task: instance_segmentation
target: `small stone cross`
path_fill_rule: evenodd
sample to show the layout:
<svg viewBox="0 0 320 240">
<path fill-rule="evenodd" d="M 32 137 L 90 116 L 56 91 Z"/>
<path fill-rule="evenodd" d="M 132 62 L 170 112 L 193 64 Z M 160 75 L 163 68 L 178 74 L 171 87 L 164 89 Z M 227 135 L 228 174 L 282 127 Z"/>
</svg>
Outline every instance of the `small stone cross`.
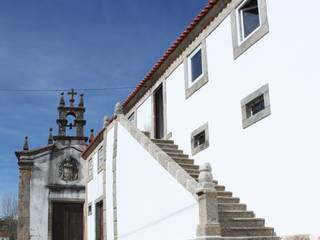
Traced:
<svg viewBox="0 0 320 240">
<path fill-rule="evenodd" d="M 72 90 L 68 92 L 68 95 L 71 95 L 70 99 L 69 102 L 70 100 L 70 105 L 73 106 L 74 100 L 75 102 L 74 96 L 77 95 L 77 91 L 76 93 L 74 89 L 70 89 Z"/>
</svg>

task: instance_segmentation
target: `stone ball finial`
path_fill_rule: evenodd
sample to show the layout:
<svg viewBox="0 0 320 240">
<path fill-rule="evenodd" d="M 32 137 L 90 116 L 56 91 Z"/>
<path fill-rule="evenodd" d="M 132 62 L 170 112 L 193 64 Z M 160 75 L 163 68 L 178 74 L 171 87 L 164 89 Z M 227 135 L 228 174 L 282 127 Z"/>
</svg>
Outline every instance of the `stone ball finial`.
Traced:
<svg viewBox="0 0 320 240">
<path fill-rule="evenodd" d="M 24 151 L 28 151 L 29 149 L 28 136 L 25 136 L 23 148 Z"/>
<path fill-rule="evenodd" d="M 48 146 L 49 144 L 53 144 L 53 137 L 52 133 L 53 129 L 51 128 L 49 128 L 48 142 Z"/>
<path fill-rule="evenodd" d="M 117 102 L 115 106 L 115 115 L 123 114 L 123 106 L 121 102 Z"/>
<path fill-rule="evenodd" d="M 95 136 L 94 138 L 94 129 L 90 129 L 90 133 L 89 142 L 90 143 L 94 140 Z"/>
<path fill-rule="evenodd" d="M 61 92 L 60 96 L 61 94 L 59 104 L 61 106 L 65 106 L 64 96 L 64 92 Z"/>
<path fill-rule="evenodd" d="M 109 125 L 110 121 L 110 118 L 107 116 L 105 116 L 103 120 L 103 128 L 105 128 Z"/>
<path fill-rule="evenodd" d="M 84 105 L 84 95 L 82 92 L 80 95 L 80 100 L 78 105 L 79 107 L 83 107 Z"/>
<path fill-rule="evenodd" d="M 213 179 L 212 172 L 212 168 L 210 164 L 211 163 L 205 163 L 201 165 L 199 169 L 200 172 L 199 177 L 199 182 L 202 183 L 211 183 Z"/>
</svg>

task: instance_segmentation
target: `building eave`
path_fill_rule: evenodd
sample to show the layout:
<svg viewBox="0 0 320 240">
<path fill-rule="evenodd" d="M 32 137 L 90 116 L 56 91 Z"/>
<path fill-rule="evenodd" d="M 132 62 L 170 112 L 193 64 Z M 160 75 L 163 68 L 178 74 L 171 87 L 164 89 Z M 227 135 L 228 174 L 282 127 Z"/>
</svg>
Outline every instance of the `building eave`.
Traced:
<svg viewBox="0 0 320 240">
<path fill-rule="evenodd" d="M 93 140 L 87 147 L 82 154 L 83 155 L 81 155 L 84 160 L 88 160 L 87 159 L 93 151 L 103 140 L 103 134 L 106 128 L 101 129 L 100 131 Z"/>
<path fill-rule="evenodd" d="M 124 111 L 126 114 L 138 101 L 157 81 L 163 74 L 166 70 L 175 60 L 189 45 L 205 28 L 207 26 L 212 22 L 231 0 L 209 0 L 208 3 L 193 20 L 168 49 L 158 61 L 151 69 L 148 73 L 144 78 L 127 98 L 123 103 Z"/>
<path fill-rule="evenodd" d="M 31 150 L 24 151 L 26 150 L 20 151 L 16 151 L 15 154 L 18 159 L 19 160 L 21 156 L 31 156 L 44 152 L 51 150 L 54 148 L 54 144 L 49 144 L 51 145 L 47 145 L 43 147 L 38 148 Z"/>
</svg>

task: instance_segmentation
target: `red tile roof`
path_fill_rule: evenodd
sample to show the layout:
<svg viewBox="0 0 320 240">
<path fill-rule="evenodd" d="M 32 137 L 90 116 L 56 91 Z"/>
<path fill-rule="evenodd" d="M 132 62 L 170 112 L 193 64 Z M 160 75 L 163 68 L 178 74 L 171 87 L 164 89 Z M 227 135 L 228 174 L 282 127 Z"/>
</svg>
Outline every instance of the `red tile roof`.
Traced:
<svg viewBox="0 0 320 240">
<path fill-rule="evenodd" d="M 168 58 L 174 51 L 178 46 L 188 35 L 195 27 L 206 15 L 216 4 L 219 0 L 209 0 L 208 3 L 193 20 L 174 42 L 167 50 L 163 55 L 144 78 L 137 86 L 134 90 L 127 98 L 123 103 L 124 108 L 139 91 L 142 87 L 154 74 Z"/>
</svg>

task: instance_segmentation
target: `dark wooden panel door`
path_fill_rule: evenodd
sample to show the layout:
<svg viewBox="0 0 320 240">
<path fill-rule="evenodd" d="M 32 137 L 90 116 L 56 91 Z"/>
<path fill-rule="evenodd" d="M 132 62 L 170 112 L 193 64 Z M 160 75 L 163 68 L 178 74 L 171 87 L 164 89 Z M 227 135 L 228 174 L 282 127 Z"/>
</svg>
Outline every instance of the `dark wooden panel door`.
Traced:
<svg viewBox="0 0 320 240">
<path fill-rule="evenodd" d="M 154 117 L 155 123 L 154 122 L 155 130 L 155 137 L 156 139 L 160 139 L 163 138 L 164 134 L 164 118 L 163 93 L 163 89 L 162 85 L 160 85 L 154 94 L 154 113 L 155 119 Z"/>
<path fill-rule="evenodd" d="M 53 212 L 52 217 L 53 215 L 52 224 L 52 240 L 83 240 L 83 203 L 53 203 Z"/>
<path fill-rule="evenodd" d="M 101 201 L 96 204 L 96 240 L 103 240 L 103 201 Z"/>
</svg>

